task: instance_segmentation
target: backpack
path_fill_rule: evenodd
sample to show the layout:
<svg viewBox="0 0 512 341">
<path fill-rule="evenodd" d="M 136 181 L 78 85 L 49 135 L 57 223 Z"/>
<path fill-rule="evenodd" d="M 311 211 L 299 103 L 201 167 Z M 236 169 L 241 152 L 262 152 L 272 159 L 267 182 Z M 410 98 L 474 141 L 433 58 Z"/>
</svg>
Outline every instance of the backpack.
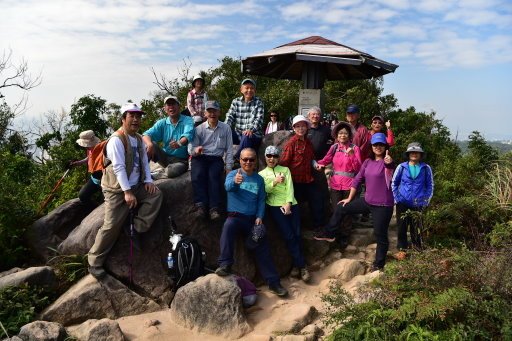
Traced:
<svg viewBox="0 0 512 341">
<path fill-rule="evenodd" d="M 111 162 L 106 156 L 106 146 L 110 138 L 102 141 L 95 145 L 90 154 L 88 160 L 88 169 L 89 173 L 93 174 L 97 172 L 102 172 Z M 119 129 L 111 136 L 119 136 L 126 150 L 128 146 L 128 142 L 125 134 L 123 129 Z"/>
<path fill-rule="evenodd" d="M 205 274 L 204 259 L 203 253 L 199 244 L 196 239 L 188 237 L 184 237 L 176 244 L 176 248 L 172 252 L 173 266 L 170 270 L 170 276 L 174 283 L 173 291 L 176 291 L 180 287 L 192 281 Z"/>
</svg>

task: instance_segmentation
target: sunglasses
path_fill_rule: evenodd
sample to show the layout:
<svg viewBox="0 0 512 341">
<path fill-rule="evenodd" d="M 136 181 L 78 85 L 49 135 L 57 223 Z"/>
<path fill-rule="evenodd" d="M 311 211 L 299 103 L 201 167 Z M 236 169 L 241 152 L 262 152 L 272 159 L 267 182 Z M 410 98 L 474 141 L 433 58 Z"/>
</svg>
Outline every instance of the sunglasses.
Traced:
<svg viewBox="0 0 512 341">
<path fill-rule="evenodd" d="M 270 115 L 270 117 L 277 117 L 277 115 Z"/>
<path fill-rule="evenodd" d="M 241 158 L 240 160 L 244 162 L 249 163 L 255 162 L 255 158 Z"/>
<path fill-rule="evenodd" d="M 372 147 L 384 147 L 387 145 L 380 143 L 375 143 L 377 144 L 373 144 Z"/>
<path fill-rule="evenodd" d="M 269 158 L 279 158 L 279 155 L 267 154 L 266 157 Z"/>
</svg>

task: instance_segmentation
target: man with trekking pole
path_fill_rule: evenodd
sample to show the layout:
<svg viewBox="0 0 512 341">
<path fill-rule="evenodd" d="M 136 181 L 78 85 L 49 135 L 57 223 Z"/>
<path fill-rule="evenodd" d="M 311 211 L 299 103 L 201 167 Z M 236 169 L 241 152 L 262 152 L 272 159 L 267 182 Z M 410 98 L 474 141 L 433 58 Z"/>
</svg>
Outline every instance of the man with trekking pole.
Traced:
<svg viewBox="0 0 512 341">
<path fill-rule="evenodd" d="M 143 112 L 135 103 L 127 103 L 121 107 L 122 117 L 122 127 L 110 137 L 106 147 L 107 164 L 101 182 L 102 189 L 105 199 L 105 214 L 104 223 L 97 233 L 95 241 L 88 254 L 89 273 L 97 279 L 103 278 L 106 274 L 103 265 L 111 249 L 115 243 L 123 226 L 125 231 L 132 240 L 132 245 L 137 249 L 141 248 L 138 234 L 148 231 L 158 214 L 162 199 L 161 191 L 152 182 L 146 151 L 146 147 L 140 134 L 138 132 Z M 125 223 L 131 210 L 133 214 L 133 223 L 131 228 Z"/>
</svg>

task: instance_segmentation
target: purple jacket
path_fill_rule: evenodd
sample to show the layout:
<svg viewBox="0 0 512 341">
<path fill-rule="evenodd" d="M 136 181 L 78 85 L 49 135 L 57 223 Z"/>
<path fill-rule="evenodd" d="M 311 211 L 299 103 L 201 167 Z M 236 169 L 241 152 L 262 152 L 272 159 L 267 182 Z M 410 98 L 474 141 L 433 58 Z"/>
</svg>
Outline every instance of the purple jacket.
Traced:
<svg viewBox="0 0 512 341">
<path fill-rule="evenodd" d="M 378 160 L 366 159 L 363 163 L 359 172 L 352 182 L 352 188 L 358 188 L 360 184 L 364 181 L 366 185 L 365 200 L 368 204 L 376 206 L 394 206 L 394 200 L 391 188 L 391 181 L 395 164 L 386 165 L 383 160 Z"/>
</svg>

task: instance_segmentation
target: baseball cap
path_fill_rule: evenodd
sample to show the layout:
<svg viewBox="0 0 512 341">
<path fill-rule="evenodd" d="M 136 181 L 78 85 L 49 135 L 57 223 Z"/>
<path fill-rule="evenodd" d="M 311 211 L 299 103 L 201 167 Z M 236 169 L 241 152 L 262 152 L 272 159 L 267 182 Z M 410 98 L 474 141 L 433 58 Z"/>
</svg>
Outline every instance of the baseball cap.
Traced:
<svg viewBox="0 0 512 341">
<path fill-rule="evenodd" d="M 384 123 L 385 122 L 383 116 L 379 115 L 376 115 L 372 117 L 372 121 L 378 119 L 382 122 Z"/>
<path fill-rule="evenodd" d="M 371 145 L 379 143 L 387 145 L 386 136 L 384 133 L 376 133 L 372 136 L 371 141 Z"/>
<path fill-rule="evenodd" d="M 256 83 L 253 79 L 247 78 L 243 80 L 242 79 L 241 85 L 243 85 L 247 83 L 251 83 L 252 85 L 256 87 Z"/>
<path fill-rule="evenodd" d="M 211 101 L 207 101 L 205 105 L 205 110 L 211 109 L 220 110 L 220 106 L 218 102 L 213 100 L 209 100 Z"/>
<path fill-rule="evenodd" d="M 142 114 L 146 114 L 134 103 L 125 103 L 121 108 L 121 112 L 122 114 L 126 112 L 141 112 Z"/>
<path fill-rule="evenodd" d="M 346 113 L 360 113 L 359 107 L 357 105 L 353 104 L 352 104 L 347 107 Z"/>
<path fill-rule="evenodd" d="M 271 145 L 270 145 L 266 147 L 265 151 L 265 155 L 280 155 L 280 151 L 278 147 Z"/>
<path fill-rule="evenodd" d="M 167 96 L 166 98 L 165 96 L 164 103 L 165 105 L 169 99 L 170 101 L 171 99 L 177 102 L 178 105 L 180 105 L 180 102 L 176 96 Z"/>
</svg>

